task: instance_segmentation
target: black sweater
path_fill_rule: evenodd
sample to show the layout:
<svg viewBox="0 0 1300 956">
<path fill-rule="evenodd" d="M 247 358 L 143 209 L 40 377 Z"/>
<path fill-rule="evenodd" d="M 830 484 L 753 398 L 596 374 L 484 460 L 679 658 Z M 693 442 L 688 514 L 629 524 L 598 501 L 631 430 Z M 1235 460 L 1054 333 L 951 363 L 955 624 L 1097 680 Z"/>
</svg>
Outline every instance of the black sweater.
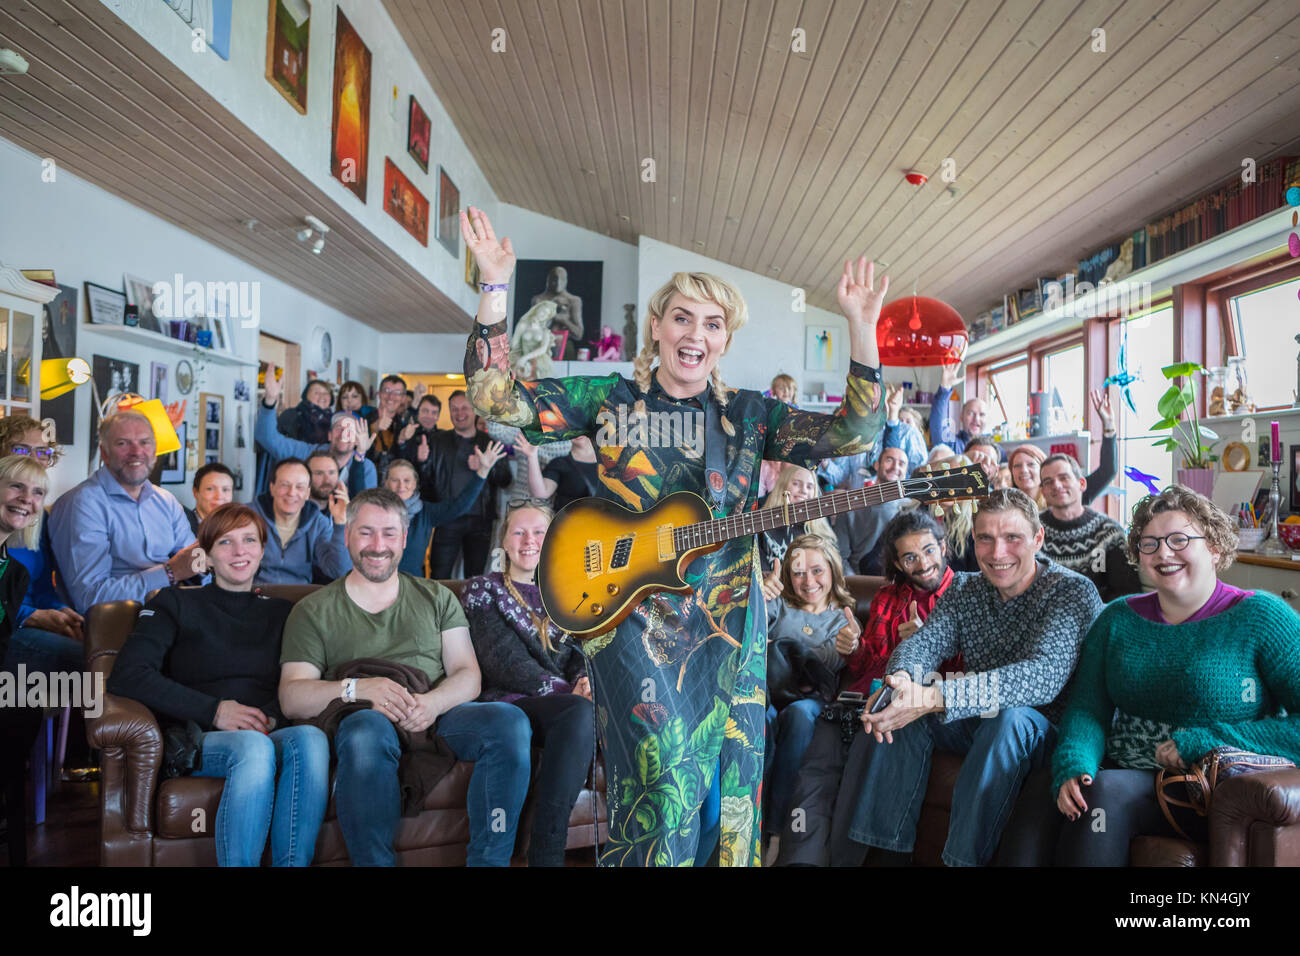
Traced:
<svg viewBox="0 0 1300 956">
<path fill-rule="evenodd" d="M 286 723 L 277 699 L 283 626 L 293 603 L 254 592 L 227 591 L 212 583 L 199 589 L 169 588 L 161 590 L 140 613 L 134 629 L 118 656 L 107 686 L 109 693 L 141 701 L 158 715 L 177 721 L 193 720 L 206 731 L 215 729 L 213 723 L 219 702 L 229 699 L 260 709 L 282 726 Z"/>
<path fill-rule="evenodd" d="M 17 628 L 15 617 L 20 611 L 29 583 L 29 575 L 26 567 L 21 561 L 9 556 L 6 548 L 0 543 L 0 560 L 7 560 L 0 578 L 0 608 L 4 613 L 0 617 L 0 662 L 4 661 L 11 635 Z"/>
</svg>

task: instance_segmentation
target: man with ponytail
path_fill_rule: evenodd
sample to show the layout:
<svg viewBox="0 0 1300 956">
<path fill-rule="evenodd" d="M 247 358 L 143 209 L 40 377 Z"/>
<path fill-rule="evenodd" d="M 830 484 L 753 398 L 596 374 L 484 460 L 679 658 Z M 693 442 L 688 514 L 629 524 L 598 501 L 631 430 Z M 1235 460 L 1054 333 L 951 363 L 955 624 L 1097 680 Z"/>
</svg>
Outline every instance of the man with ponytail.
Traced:
<svg viewBox="0 0 1300 956">
<path fill-rule="evenodd" d="M 787 461 L 806 468 L 823 459 L 866 452 L 884 421 L 875 328 L 889 282 L 875 283 L 873 267 L 864 257 L 845 266 L 838 285 L 838 301 L 849 322 L 851 361 L 841 405 L 832 416 L 801 411 L 759 392 L 726 388 L 717 364 L 749 316 L 738 289 L 707 273 L 678 272 L 650 297 L 632 380 L 619 375 L 516 381 L 511 375 L 504 303 L 516 257 L 509 239 L 498 240 L 481 209 L 461 213 L 462 234 L 480 269 L 482 297 L 464 361 L 468 396 L 485 418 L 521 428 L 528 442 L 541 444 L 601 433 L 605 421 L 629 422 L 612 445 L 604 433 L 597 443 L 598 495 L 640 512 L 676 491 L 690 490 L 707 498 L 717 518 L 756 509 L 762 460 Z M 753 536 L 733 539 L 684 569 L 690 594 L 658 593 L 645 600 L 615 629 L 585 642 L 606 770 L 610 834 L 601 859 L 604 865 L 684 865 L 708 863 L 715 854 L 719 865 L 758 866 L 766 693 L 766 618 Z M 703 442 L 636 441 L 640 434 L 656 435 L 665 421 L 703 422 Z"/>
</svg>

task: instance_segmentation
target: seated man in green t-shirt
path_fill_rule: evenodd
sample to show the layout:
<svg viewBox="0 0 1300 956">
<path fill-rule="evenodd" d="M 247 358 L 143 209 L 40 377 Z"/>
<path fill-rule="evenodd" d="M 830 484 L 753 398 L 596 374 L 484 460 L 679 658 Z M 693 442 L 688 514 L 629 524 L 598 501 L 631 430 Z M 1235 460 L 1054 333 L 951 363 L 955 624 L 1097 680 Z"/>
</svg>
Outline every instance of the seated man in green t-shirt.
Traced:
<svg viewBox="0 0 1300 956">
<path fill-rule="evenodd" d="M 480 672 L 462 607 L 452 592 L 436 582 L 397 572 L 405 545 L 409 517 L 403 501 L 388 489 L 367 489 L 348 504 L 346 542 L 354 570 L 298 602 L 285 623 L 279 700 L 286 716 L 297 719 L 315 718 L 335 699 L 371 701 L 372 709 L 353 712 L 340 722 L 333 742 L 338 761 L 335 796 L 339 821 L 353 865 L 394 865 L 393 843 L 402 807 L 397 770 L 401 751 L 396 727 L 418 734 L 433 726 L 460 759 L 476 762 L 467 795 L 470 824 L 468 865 L 509 865 L 521 809 L 529 782 L 531 730 L 525 712 L 504 702 L 478 703 Z M 434 688 L 416 696 L 389 678 L 333 679 L 341 665 L 360 658 L 380 658 L 424 671 Z"/>
</svg>

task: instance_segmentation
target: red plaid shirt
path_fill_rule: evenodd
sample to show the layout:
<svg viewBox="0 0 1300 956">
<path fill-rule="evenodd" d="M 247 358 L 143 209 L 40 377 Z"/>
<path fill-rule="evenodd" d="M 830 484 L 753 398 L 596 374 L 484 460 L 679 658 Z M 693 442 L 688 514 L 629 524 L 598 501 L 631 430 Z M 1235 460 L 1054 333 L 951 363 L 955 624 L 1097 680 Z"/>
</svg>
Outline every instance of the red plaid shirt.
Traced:
<svg viewBox="0 0 1300 956">
<path fill-rule="evenodd" d="M 845 690 L 868 694 L 873 680 L 882 679 L 888 658 L 899 642 L 899 626 L 908 619 L 909 602 L 916 601 L 918 613 L 922 620 L 928 617 L 940 595 L 945 592 L 953 579 L 953 570 L 948 566 L 938 588 L 934 591 L 923 591 L 913 588 L 910 583 L 886 585 L 877 592 L 870 606 L 867 623 L 858 648 L 846 661 L 847 683 Z M 960 655 L 958 657 L 941 665 L 938 671 L 946 673 L 962 670 Z"/>
</svg>

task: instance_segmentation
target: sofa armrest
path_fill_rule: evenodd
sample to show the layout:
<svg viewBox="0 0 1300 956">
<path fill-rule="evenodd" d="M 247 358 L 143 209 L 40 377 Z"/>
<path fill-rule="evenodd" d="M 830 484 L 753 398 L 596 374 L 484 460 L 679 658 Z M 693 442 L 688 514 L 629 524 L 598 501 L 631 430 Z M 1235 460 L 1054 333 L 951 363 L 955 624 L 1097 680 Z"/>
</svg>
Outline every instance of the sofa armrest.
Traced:
<svg viewBox="0 0 1300 956">
<path fill-rule="evenodd" d="M 1250 830 L 1256 822 L 1271 827 L 1287 827 L 1300 824 L 1300 769 L 1289 768 L 1242 775 L 1225 781 L 1214 789 L 1209 817 L 1211 860 L 1213 866 L 1249 866 Z"/>
<path fill-rule="evenodd" d="M 152 712 L 139 701 L 104 693 L 103 710 L 99 717 L 85 719 L 87 735 L 91 747 L 102 751 L 104 768 L 101 798 L 106 817 L 113 806 L 113 816 L 120 816 L 122 826 L 129 831 L 148 833 L 151 828 L 151 814 L 163 749 L 161 730 Z"/>
</svg>

